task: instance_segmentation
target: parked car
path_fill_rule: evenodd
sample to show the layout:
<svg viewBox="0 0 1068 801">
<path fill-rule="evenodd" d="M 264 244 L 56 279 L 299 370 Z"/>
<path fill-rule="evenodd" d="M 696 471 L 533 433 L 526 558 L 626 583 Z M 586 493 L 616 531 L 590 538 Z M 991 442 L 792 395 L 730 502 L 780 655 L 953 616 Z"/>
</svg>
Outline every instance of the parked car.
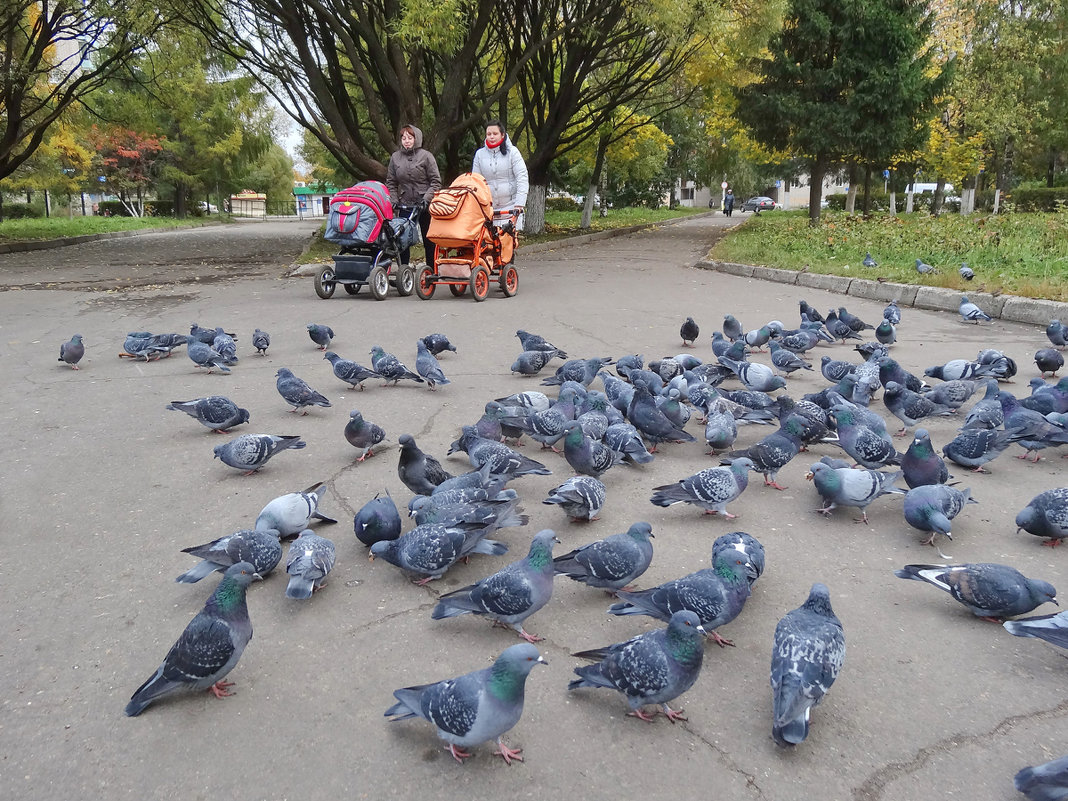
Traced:
<svg viewBox="0 0 1068 801">
<path fill-rule="evenodd" d="M 197 206 L 201 213 L 214 214 L 218 214 L 218 208 L 216 205 L 203 201 L 199 201 Z"/>
<path fill-rule="evenodd" d="M 745 212 L 747 211 L 758 212 L 766 210 L 773 210 L 782 208 L 781 204 L 775 202 L 772 198 L 764 196 L 757 196 L 749 199 L 744 202 L 741 207 L 741 211 Z"/>
</svg>

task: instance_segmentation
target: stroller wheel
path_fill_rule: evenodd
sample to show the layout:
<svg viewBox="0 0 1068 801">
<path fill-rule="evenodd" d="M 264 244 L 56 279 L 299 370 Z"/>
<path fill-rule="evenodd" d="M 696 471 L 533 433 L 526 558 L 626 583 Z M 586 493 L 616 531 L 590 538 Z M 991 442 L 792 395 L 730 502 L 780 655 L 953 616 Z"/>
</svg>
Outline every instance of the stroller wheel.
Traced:
<svg viewBox="0 0 1068 801">
<path fill-rule="evenodd" d="M 470 284 L 472 296 L 477 303 L 485 300 L 488 294 L 489 288 L 489 270 L 483 265 L 479 265 L 472 273 L 470 279 Z"/>
<path fill-rule="evenodd" d="M 507 297 L 512 297 L 517 294 L 519 285 L 519 275 L 517 270 L 513 265 L 509 264 L 503 270 L 499 280 L 499 284 L 502 291 Z"/>
<path fill-rule="evenodd" d="M 317 295 L 323 299 L 329 299 L 334 293 L 336 286 L 334 270 L 332 266 L 324 266 L 319 270 L 314 279 L 314 287 Z"/>
<path fill-rule="evenodd" d="M 361 284 L 343 284 L 345 291 L 350 295 L 357 295 L 361 287 Z"/>
<path fill-rule="evenodd" d="M 396 282 L 396 287 L 398 295 L 404 297 L 410 296 L 413 293 L 415 284 L 415 271 L 409 268 L 401 270 Z"/>
<path fill-rule="evenodd" d="M 452 294 L 456 297 L 460 297 L 464 295 L 467 289 L 467 285 L 457 284 L 449 284 L 449 288 Z"/>
<path fill-rule="evenodd" d="M 385 267 L 378 265 L 371 270 L 368 279 L 368 283 L 372 296 L 377 300 L 385 300 L 387 296 L 389 288 L 388 274 Z"/>
<path fill-rule="evenodd" d="M 417 275 L 415 283 L 415 292 L 420 299 L 425 300 L 432 298 L 436 288 L 436 273 L 428 266 L 422 268 Z"/>
</svg>

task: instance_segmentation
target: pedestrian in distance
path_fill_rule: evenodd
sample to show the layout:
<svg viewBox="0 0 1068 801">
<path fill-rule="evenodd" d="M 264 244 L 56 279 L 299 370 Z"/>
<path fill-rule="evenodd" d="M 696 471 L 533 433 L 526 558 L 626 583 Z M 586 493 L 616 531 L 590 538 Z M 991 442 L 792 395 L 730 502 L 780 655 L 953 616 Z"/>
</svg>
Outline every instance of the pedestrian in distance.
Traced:
<svg viewBox="0 0 1068 801">
<path fill-rule="evenodd" d="M 732 189 L 727 189 L 724 199 L 724 212 L 725 216 L 730 217 L 732 216 L 733 208 L 735 200 Z"/>
<path fill-rule="evenodd" d="M 441 188 L 442 183 L 436 159 L 430 152 L 422 147 L 423 137 L 421 130 L 411 123 L 400 128 L 399 147 L 390 157 L 385 182 L 398 216 L 408 217 L 414 207 L 419 206 L 418 220 L 425 252 L 427 265 L 434 269 L 435 245 L 426 238 L 430 222 L 429 203 L 434 193 Z M 400 255 L 403 268 L 409 265 L 410 248 L 405 248 Z"/>
</svg>

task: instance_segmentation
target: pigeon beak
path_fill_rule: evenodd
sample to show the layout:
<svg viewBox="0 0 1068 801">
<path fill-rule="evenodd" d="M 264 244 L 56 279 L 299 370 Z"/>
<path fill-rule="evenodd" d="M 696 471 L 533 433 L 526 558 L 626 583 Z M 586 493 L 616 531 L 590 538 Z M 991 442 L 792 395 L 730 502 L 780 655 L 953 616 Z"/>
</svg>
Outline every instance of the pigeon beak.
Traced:
<svg viewBox="0 0 1068 801">
<path fill-rule="evenodd" d="M 554 536 L 552 539 L 553 542 L 557 544 L 561 544 L 561 542 L 558 538 Z"/>
<path fill-rule="evenodd" d="M 262 581 L 263 577 L 258 573 L 253 573 L 252 576 L 253 580 L 258 581 Z"/>
<path fill-rule="evenodd" d="M 814 478 L 814 473 L 810 471 L 805 474 L 806 481 L 807 480 L 812 481 Z"/>
<path fill-rule="evenodd" d="M 953 539 L 951 532 L 948 531 L 944 533 L 947 538 L 948 539 L 952 541 Z"/>
<path fill-rule="evenodd" d="M 539 655 L 538 660 L 537 658 L 536 662 L 547 666 L 549 664 L 548 661 L 541 656 Z"/>
<path fill-rule="evenodd" d="M 1053 603 L 1058 606 L 1059 606 L 1059 602 L 1057 600 L 1055 596 L 1049 599 L 1049 601 Z"/>
<path fill-rule="evenodd" d="M 705 630 L 703 626 L 699 624 L 696 628 L 696 631 L 703 635 L 707 637 L 708 635 L 707 631 Z"/>
</svg>

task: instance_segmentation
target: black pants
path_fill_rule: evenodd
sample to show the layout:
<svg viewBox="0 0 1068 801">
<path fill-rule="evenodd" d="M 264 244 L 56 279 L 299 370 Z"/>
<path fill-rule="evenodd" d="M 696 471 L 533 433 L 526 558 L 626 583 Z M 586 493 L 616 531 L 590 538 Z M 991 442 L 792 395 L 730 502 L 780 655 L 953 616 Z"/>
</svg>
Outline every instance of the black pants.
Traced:
<svg viewBox="0 0 1068 801">
<path fill-rule="evenodd" d="M 434 268 L 434 263 L 435 248 L 434 244 L 427 239 L 427 234 L 431 220 L 431 217 L 428 209 L 424 207 L 419 213 L 417 217 L 418 224 L 421 232 L 425 253 L 425 259 L 428 266 Z M 397 209 L 397 216 L 406 218 L 411 213 L 412 207 L 406 207 L 402 206 Z M 410 249 L 404 249 L 401 253 L 401 264 L 408 264 L 410 260 Z"/>
</svg>

